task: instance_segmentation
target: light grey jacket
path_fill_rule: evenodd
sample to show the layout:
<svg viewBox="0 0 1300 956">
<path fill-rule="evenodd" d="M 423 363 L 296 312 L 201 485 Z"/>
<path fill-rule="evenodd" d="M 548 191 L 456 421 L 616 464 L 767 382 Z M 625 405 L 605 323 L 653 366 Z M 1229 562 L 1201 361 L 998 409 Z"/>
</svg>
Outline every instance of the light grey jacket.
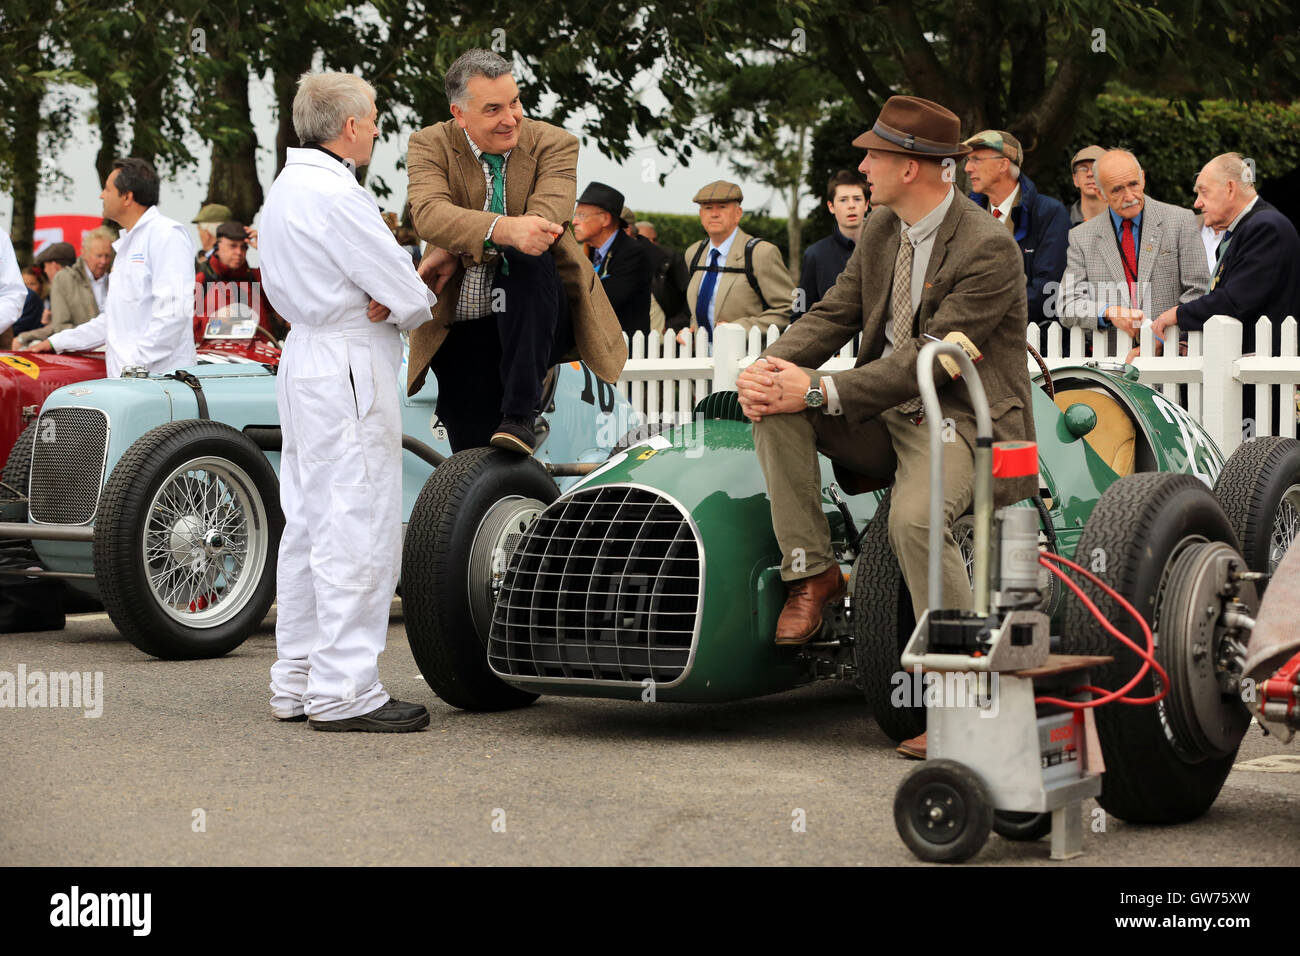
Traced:
<svg viewBox="0 0 1300 956">
<path fill-rule="evenodd" d="M 1129 290 L 1110 212 L 1105 212 L 1073 228 L 1069 233 L 1066 271 L 1057 294 L 1057 314 L 1064 326 L 1096 329 L 1098 316 L 1105 307 L 1113 305 L 1141 308 L 1151 320 L 1170 308 L 1205 294 L 1209 281 L 1206 256 L 1192 211 L 1147 197 L 1144 203 L 1137 262 L 1138 302 L 1130 302 Z"/>
</svg>

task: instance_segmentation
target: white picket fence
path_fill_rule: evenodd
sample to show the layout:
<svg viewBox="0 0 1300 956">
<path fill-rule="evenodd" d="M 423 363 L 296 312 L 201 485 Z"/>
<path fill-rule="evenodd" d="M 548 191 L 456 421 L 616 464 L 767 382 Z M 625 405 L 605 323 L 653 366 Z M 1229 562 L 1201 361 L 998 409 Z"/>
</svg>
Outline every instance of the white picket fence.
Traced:
<svg viewBox="0 0 1300 956">
<path fill-rule="evenodd" d="M 1270 434 L 1273 406 L 1280 407 L 1280 435 L 1296 437 L 1296 390 L 1300 383 L 1300 353 L 1297 349 L 1297 320 L 1290 316 L 1282 322 L 1280 355 L 1271 355 L 1272 323 L 1262 316 L 1256 324 L 1256 354 L 1241 355 L 1242 325 L 1234 319 L 1215 315 L 1201 332 L 1180 333 L 1189 354 L 1181 356 L 1170 337 L 1163 356 L 1153 356 L 1154 341 L 1150 327 L 1140 330 L 1142 353 L 1131 363 L 1139 369 L 1143 383 L 1159 388 L 1169 401 L 1183 406 L 1213 437 L 1226 457 L 1246 436 Z M 778 328 L 744 330 L 731 323 L 717 328 L 711 352 L 707 335 L 702 329 L 684 345 L 679 345 L 672 333 L 636 333 L 629 342 L 629 358 L 617 385 L 634 408 L 650 422 L 679 423 L 689 420 L 694 405 L 712 391 L 733 389 L 739 372 L 781 335 Z M 1044 330 L 1031 324 L 1026 338 L 1042 355 L 1049 368 L 1092 362 L 1122 362 L 1136 342 L 1125 333 L 1098 334 L 1053 323 Z M 822 366 L 824 371 L 840 371 L 854 367 L 858 337 Z M 1256 385 L 1255 421 L 1242 422 L 1242 386 Z M 1036 361 L 1026 353 L 1032 375 L 1039 371 Z"/>
</svg>

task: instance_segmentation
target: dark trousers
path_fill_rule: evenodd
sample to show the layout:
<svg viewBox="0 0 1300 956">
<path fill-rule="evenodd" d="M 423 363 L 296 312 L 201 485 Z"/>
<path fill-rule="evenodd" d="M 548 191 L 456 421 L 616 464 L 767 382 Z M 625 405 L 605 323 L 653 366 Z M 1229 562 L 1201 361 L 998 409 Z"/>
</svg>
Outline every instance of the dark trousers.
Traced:
<svg viewBox="0 0 1300 956">
<path fill-rule="evenodd" d="M 575 346 L 568 301 L 550 251 L 531 257 L 511 248 L 503 250 L 510 274 L 498 268 L 492 290 L 493 312 L 481 319 L 455 322 L 430 364 L 439 386 L 437 414 L 447 431 L 453 451 L 486 446 L 505 415 L 530 418 L 538 413 L 545 373 Z"/>
</svg>

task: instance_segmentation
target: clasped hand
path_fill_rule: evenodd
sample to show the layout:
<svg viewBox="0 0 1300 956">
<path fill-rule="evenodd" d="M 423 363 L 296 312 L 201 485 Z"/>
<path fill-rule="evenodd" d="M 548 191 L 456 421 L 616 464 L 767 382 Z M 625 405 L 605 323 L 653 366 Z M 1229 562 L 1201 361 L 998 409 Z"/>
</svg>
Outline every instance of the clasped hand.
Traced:
<svg viewBox="0 0 1300 956">
<path fill-rule="evenodd" d="M 742 371 L 737 380 L 737 389 L 742 410 L 751 421 L 758 422 L 765 415 L 799 412 L 806 408 L 805 396 L 812 383 L 807 373 L 789 361 L 774 356 L 759 359 Z"/>
</svg>

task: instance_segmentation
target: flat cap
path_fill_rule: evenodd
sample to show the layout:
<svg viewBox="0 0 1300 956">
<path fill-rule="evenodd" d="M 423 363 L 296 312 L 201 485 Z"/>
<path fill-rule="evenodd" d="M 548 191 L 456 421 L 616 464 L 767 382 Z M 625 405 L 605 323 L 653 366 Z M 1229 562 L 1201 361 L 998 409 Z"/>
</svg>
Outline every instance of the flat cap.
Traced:
<svg viewBox="0 0 1300 956">
<path fill-rule="evenodd" d="M 1098 145 L 1089 145 L 1076 152 L 1071 160 L 1070 167 L 1072 171 L 1076 165 L 1082 162 L 1095 162 L 1107 151 Z"/>
<path fill-rule="evenodd" d="M 963 141 L 963 144 L 969 146 L 973 149 L 985 148 L 993 150 L 1017 165 L 1021 165 L 1023 161 L 1023 151 L 1018 140 L 1008 132 L 999 130 L 984 130 Z"/>
<path fill-rule="evenodd" d="M 248 239 L 244 224 L 232 219 L 223 222 L 217 229 L 215 234 L 219 238 L 225 238 L 240 241 Z"/>
<path fill-rule="evenodd" d="M 57 242 L 48 245 L 35 257 L 34 264 L 41 265 L 53 261 L 65 266 L 71 266 L 77 259 L 76 249 L 69 242 Z"/>
<path fill-rule="evenodd" d="M 208 222 L 216 222 L 221 223 L 233 219 L 233 213 L 229 207 L 219 204 L 211 203 L 203 206 L 196 217 L 192 221 L 193 223 Z"/>
<path fill-rule="evenodd" d="M 719 180 L 702 187 L 691 200 L 699 204 L 726 202 L 743 202 L 743 194 L 739 186 L 730 182 Z"/>
<path fill-rule="evenodd" d="M 620 219 L 625 227 L 635 223 L 635 214 L 628 206 L 624 205 L 621 210 Z"/>
</svg>

